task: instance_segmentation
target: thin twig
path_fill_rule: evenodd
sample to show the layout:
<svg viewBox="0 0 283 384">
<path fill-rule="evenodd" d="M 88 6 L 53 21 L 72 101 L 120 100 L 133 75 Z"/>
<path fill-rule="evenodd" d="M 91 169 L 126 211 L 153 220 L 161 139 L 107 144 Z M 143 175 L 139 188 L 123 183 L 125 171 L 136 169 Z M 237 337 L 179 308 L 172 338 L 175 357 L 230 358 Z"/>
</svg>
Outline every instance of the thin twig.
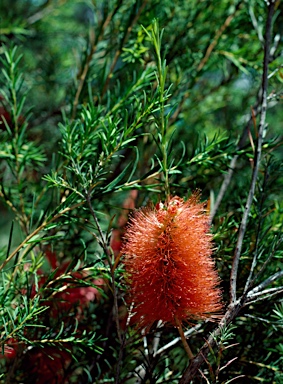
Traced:
<svg viewBox="0 0 283 384">
<path fill-rule="evenodd" d="M 247 300 L 256 298 L 262 296 L 266 296 L 270 294 L 277 294 L 283 290 L 283 288 L 281 285 L 280 287 L 265 289 L 267 290 L 260 291 L 256 293 L 250 294 L 247 295 Z"/>
<path fill-rule="evenodd" d="M 45 3 L 43 8 L 39 11 L 27 18 L 27 20 L 26 20 L 29 25 L 33 24 L 42 19 L 46 16 L 51 13 L 55 10 L 57 10 L 59 6 L 61 6 L 67 2 L 67 0 L 60 0 L 58 3 L 57 1 L 55 6 L 54 1 L 50 1 L 50 0 L 46 3 Z"/>
<path fill-rule="evenodd" d="M 230 163 L 228 172 L 226 173 L 219 192 L 218 194 L 215 202 L 210 213 L 210 224 L 211 224 L 217 211 L 229 185 L 230 185 L 231 180 L 234 172 L 238 157 L 238 155 L 235 155 L 232 159 Z"/>
<path fill-rule="evenodd" d="M 255 162 L 249 195 L 240 229 L 238 241 L 232 267 L 230 292 L 231 296 L 231 301 L 229 306 L 219 325 L 210 336 L 198 353 L 197 356 L 192 359 L 179 382 L 179 384 L 188 384 L 195 377 L 209 352 L 216 344 L 216 338 L 220 335 L 223 328 L 228 326 L 238 315 L 240 311 L 244 306 L 247 299 L 247 295 L 243 295 L 240 299 L 237 300 L 236 295 L 236 281 L 237 277 L 239 260 L 240 256 L 249 213 L 254 194 L 256 178 L 257 178 L 261 154 L 262 141 L 265 122 L 267 102 L 267 93 L 268 71 L 269 54 L 271 37 L 272 20 L 275 4 L 273 0 L 269 5 L 266 26 L 266 37 L 264 51 L 264 67 L 262 79 L 262 93 L 261 114 L 258 135 L 257 147 L 255 157 Z M 262 282 L 257 288 L 256 286 L 249 294 L 257 292 L 277 279 L 283 277 L 283 271 L 281 271 Z"/>
<path fill-rule="evenodd" d="M 228 168 L 228 172 L 225 175 L 221 186 L 215 202 L 210 213 L 210 222 L 211 224 L 217 212 L 225 194 L 229 186 L 232 179 L 233 174 L 235 170 L 237 162 L 239 155 L 237 154 L 233 156 Z M 259 100 L 252 108 L 252 113 L 246 125 L 243 130 L 242 134 L 237 145 L 236 152 L 242 150 L 245 144 L 248 133 L 253 122 L 258 113 L 259 107 Z M 261 96 L 261 89 L 258 95 L 258 101 Z"/>
<path fill-rule="evenodd" d="M 271 300 L 272 297 L 276 296 L 281 293 L 283 292 L 283 287 L 279 287 L 281 288 L 276 289 L 272 292 L 267 292 L 270 290 L 266 290 L 267 293 L 264 295 L 259 295 L 253 299 L 251 298 L 250 300 L 246 300 L 244 306 L 250 305 L 256 303 L 260 301 L 262 301 L 267 300 L 265 299 Z"/>
<path fill-rule="evenodd" d="M 257 20 L 254 13 L 253 7 L 251 4 L 249 7 L 249 14 L 254 28 L 257 34 L 258 38 L 263 47 L 264 43 L 264 40 L 261 29 L 258 24 Z"/>
<path fill-rule="evenodd" d="M 211 384 L 210 383 L 207 377 L 206 378 L 204 374 L 199 368 L 199 372 L 201 376 L 206 382 L 207 384 Z"/>
<path fill-rule="evenodd" d="M 0 196 L 3 200 L 6 205 L 15 213 L 16 217 L 17 217 L 19 213 L 17 209 L 13 204 L 8 198 L 5 192 L 4 191 L 3 187 L 0 184 Z M 20 218 L 19 219 L 20 221 Z"/>
<path fill-rule="evenodd" d="M 272 323 L 268 320 L 258 316 L 256 316 L 249 314 L 245 314 L 242 316 L 249 318 L 250 318 L 257 321 L 264 322 L 268 324 L 270 324 Z"/>
<path fill-rule="evenodd" d="M 270 50 L 270 55 L 273 60 L 275 55 L 275 54 L 281 40 L 282 36 L 282 34 L 278 33 L 277 33 L 274 38 L 274 43 Z"/>
<path fill-rule="evenodd" d="M 158 330 L 162 323 L 161 321 L 160 321 L 157 326 L 157 331 L 154 337 L 152 344 L 152 357 L 157 359 L 158 355 L 161 355 L 176 344 L 180 343 L 181 339 L 181 337 L 180 336 L 175 338 L 171 341 L 159 349 L 157 350 L 158 345 L 160 340 L 161 332 L 159 331 Z M 146 370 L 143 364 L 140 364 L 135 370 L 136 373 L 138 377 L 136 379 L 136 384 L 141 383 L 142 383 L 144 378 L 146 374 Z M 184 332 L 185 339 L 189 337 L 196 332 L 202 327 L 204 323 L 200 323 L 195 326 Z"/>
<path fill-rule="evenodd" d="M 91 46 L 89 54 L 87 55 L 85 63 L 83 68 L 82 69 L 80 74 L 78 75 L 79 81 L 76 93 L 74 98 L 72 110 L 72 119 L 74 119 L 76 115 L 77 109 L 79 102 L 80 95 L 82 91 L 90 65 L 93 56 L 96 50 L 97 45 L 91 40 L 94 39 L 94 34 L 90 32 L 90 40 Z M 102 30 L 103 32 L 103 27 Z"/>
<path fill-rule="evenodd" d="M 170 342 L 165 345 L 159 349 L 158 349 L 154 355 L 155 356 L 161 354 L 176 344 L 180 342 L 181 338 L 182 337 L 177 337 Z M 193 334 L 195 332 L 196 332 L 202 327 L 203 323 L 199 323 L 194 327 L 189 329 L 188 331 L 184 332 L 185 337 L 187 338 Z"/>
<path fill-rule="evenodd" d="M 119 354 L 117 363 L 115 379 L 115 384 L 119 384 L 120 371 L 123 357 L 124 349 L 126 342 L 126 333 L 125 331 L 122 337 L 122 340 L 121 345 L 119 350 Z"/>
<path fill-rule="evenodd" d="M 185 350 L 190 360 L 191 360 L 195 357 L 194 356 L 187 341 L 183 330 L 182 325 L 180 321 L 176 316 L 175 319 L 175 320 L 179 334 Z"/>
<path fill-rule="evenodd" d="M 103 233 L 98 220 L 96 214 L 92 205 L 90 193 L 88 193 L 85 197 L 89 207 L 91 214 L 93 218 L 100 237 L 100 244 L 102 247 L 106 255 L 109 264 L 111 276 L 111 281 L 114 303 L 114 312 L 117 331 L 118 337 L 122 347 L 123 343 L 124 345 L 121 335 L 119 320 L 118 311 L 118 302 L 116 285 L 115 280 L 115 271 L 112 267 L 113 262 L 112 261 L 112 256 L 105 237 Z"/>
<path fill-rule="evenodd" d="M 240 227 L 239 230 L 238 238 L 235 252 L 232 265 L 230 281 L 230 298 L 231 302 L 236 302 L 237 279 L 239 263 L 241 253 L 249 215 L 253 201 L 256 183 L 260 164 L 265 125 L 267 106 L 268 69 L 271 40 L 272 19 L 274 11 L 275 2 L 271 0 L 268 10 L 265 39 L 264 54 L 263 66 L 262 85 L 262 97 L 260 119 L 258 131 L 258 137 L 253 170 L 251 184 Z"/>
<path fill-rule="evenodd" d="M 77 109 L 79 103 L 79 99 L 88 73 L 93 56 L 96 51 L 98 43 L 101 41 L 104 35 L 104 32 L 107 27 L 111 21 L 113 17 L 121 5 L 123 0 L 118 0 L 116 6 L 111 13 L 109 13 L 102 24 L 99 35 L 95 40 L 94 35 L 94 33 L 90 34 L 90 40 L 91 46 L 90 51 L 86 58 L 85 64 L 80 73 L 78 76 L 79 78 L 79 82 L 77 90 L 74 98 L 72 112 L 72 119 L 74 119 L 76 115 Z"/>
<path fill-rule="evenodd" d="M 240 300 L 231 304 L 223 317 L 220 322 L 218 326 L 206 341 L 196 356 L 192 359 L 190 363 L 179 382 L 179 384 L 187 384 L 191 382 L 192 378 L 194 378 L 198 372 L 200 367 L 204 362 L 207 356 L 210 351 L 216 344 L 216 338 L 220 335 L 223 328 L 228 326 L 235 318 L 237 316 L 243 305 L 243 302 Z"/>
<path fill-rule="evenodd" d="M 160 342 L 161 336 L 161 331 L 157 331 L 154 336 L 152 343 L 152 354 L 154 358 L 157 354 L 158 348 Z M 159 320 L 156 328 L 157 328 L 157 330 L 161 327 L 163 321 Z"/>
<path fill-rule="evenodd" d="M 258 221 L 258 225 L 256 233 L 255 245 L 253 253 L 253 259 L 250 268 L 249 274 L 245 285 L 244 292 L 248 292 L 247 291 L 251 285 L 251 282 L 253 277 L 254 271 L 257 265 L 259 254 L 259 248 L 260 242 L 262 235 L 264 238 L 264 234 L 262 234 L 261 230 L 263 222 L 262 213 L 264 202 L 266 198 L 266 195 L 263 190 L 261 194 L 260 201 L 259 209 L 260 215 Z M 269 172 L 266 170 L 264 177 L 263 185 L 266 185 L 267 181 L 269 177 Z"/>
<path fill-rule="evenodd" d="M 131 19 L 130 20 L 130 24 L 128 27 L 126 32 L 123 37 L 121 41 L 120 46 L 116 51 L 108 74 L 102 91 L 101 96 L 102 97 L 104 96 L 108 88 L 110 80 L 118 60 L 122 52 L 123 47 L 127 41 L 134 26 L 138 20 L 142 12 L 146 5 L 147 1 L 148 0 L 144 0 L 134 18 L 130 14 Z"/>
<path fill-rule="evenodd" d="M 250 291 L 249 293 L 248 291 L 247 297 L 250 297 L 263 290 L 264 288 L 272 283 L 277 280 L 283 277 L 283 271 L 279 271 L 268 278 L 261 283 Z"/>
<path fill-rule="evenodd" d="M 258 278 L 260 275 L 264 270 L 269 263 L 272 258 L 273 258 L 276 251 L 282 242 L 283 240 L 283 235 L 277 242 L 276 247 L 275 245 L 272 251 L 268 257 L 263 264 L 258 272 L 250 282 L 249 285 L 245 287 L 244 293 L 248 291 L 254 284 L 254 283 Z"/>
<path fill-rule="evenodd" d="M 243 4 L 243 1 L 239 1 L 235 8 L 234 12 L 226 18 L 225 22 L 223 24 L 220 28 L 215 34 L 214 38 L 208 47 L 204 56 L 200 62 L 197 68 L 197 72 L 201 71 L 201 70 L 204 66 L 208 60 L 212 52 L 217 44 L 219 39 L 224 32 L 230 24 L 237 12 Z"/>
<path fill-rule="evenodd" d="M 0 271 L 11 261 L 14 256 L 18 254 L 23 247 L 36 235 L 48 225 L 53 222 L 66 213 L 84 204 L 81 202 L 69 207 L 68 207 L 64 209 L 47 221 L 45 221 L 37 228 L 23 240 L 21 244 L 12 252 L 0 266 Z M 29 245 L 33 247 L 33 244 Z"/>
<path fill-rule="evenodd" d="M 213 207 L 210 214 L 210 223 L 212 223 L 215 215 L 230 184 L 236 165 L 239 156 L 237 153 L 232 159 L 229 165 L 228 170 L 224 177 L 222 184 Z M 240 151 L 244 147 L 248 133 L 250 132 L 250 127 L 253 122 L 258 114 L 260 113 L 261 107 L 260 105 L 262 96 L 262 87 L 260 87 L 257 98 L 258 101 L 256 103 L 251 109 L 252 113 L 244 129 L 236 149 L 236 152 Z M 272 77 L 279 69 L 277 67 L 269 76 L 268 74 L 268 79 Z M 271 52 L 269 60 L 275 60 Z M 273 50 L 271 48 L 270 52 Z"/>
<path fill-rule="evenodd" d="M 232 20 L 235 16 L 237 12 L 241 5 L 242 1 L 240 1 L 236 6 L 233 14 L 229 15 L 220 28 L 215 34 L 214 38 L 212 42 L 208 47 L 204 56 L 200 62 L 199 63 L 196 69 L 196 75 L 194 78 L 190 88 L 192 88 L 193 84 L 196 82 L 197 74 L 201 71 L 203 67 L 209 59 L 210 56 L 217 44 L 219 39 L 226 29 L 230 24 Z M 183 96 L 176 109 L 172 116 L 170 118 L 170 124 L 172 125 L 176 120 L 182 110 L 184 104 L 186 100 L 189 96 L 189 91 L 186 90 L 183 95 Z M 209 96 L 213 92 L 213 90 L 211 91 L 210 89 Z M 188 85 L 186 85 L 186 89 L 188 89 Z M 197 23 L 197 20 L 194 21 Z M 218 87 L 217 85 L 216 90 Z"/>
<path fill-rule="evenodd" d="M 229 381 L 230 384 L 231 382 L 239 379 L 239 378 L 243 378 L 247 376 L 245 375 L 240 375 L 236 377 L 235 377 L 230 380 Z"/>
</svg>

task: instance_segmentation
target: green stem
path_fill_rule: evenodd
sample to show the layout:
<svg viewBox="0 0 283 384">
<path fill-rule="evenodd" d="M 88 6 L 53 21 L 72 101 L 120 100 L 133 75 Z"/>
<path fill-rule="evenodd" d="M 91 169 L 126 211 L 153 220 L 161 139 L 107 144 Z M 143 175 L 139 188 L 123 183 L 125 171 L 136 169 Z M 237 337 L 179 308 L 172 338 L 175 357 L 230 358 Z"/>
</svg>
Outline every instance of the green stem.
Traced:
<svg viewBox="0 0 283 384">
<path fill-rule="evenodd" d="M 157 74 L 159 94 L 160 116 L 160 125 L 161 143 L 162 157 L 162 161 L 164 180 L 164 187 L 166 199 L 168 199 L 170 195 L 169 176 L 168 161 L 167 150 L 166 123 L 164 107 L 164 95 L 166 78 L 167 70 L 166 65 L 166 61 L 161 59 L 161 42 L 163 31 L 159 32 L 158 22 L 155 20 L 153 24 L 153 29 L 151 37 L 152 41 L 154 45 L 156 54 L 157 62 Z"/>
</svg>

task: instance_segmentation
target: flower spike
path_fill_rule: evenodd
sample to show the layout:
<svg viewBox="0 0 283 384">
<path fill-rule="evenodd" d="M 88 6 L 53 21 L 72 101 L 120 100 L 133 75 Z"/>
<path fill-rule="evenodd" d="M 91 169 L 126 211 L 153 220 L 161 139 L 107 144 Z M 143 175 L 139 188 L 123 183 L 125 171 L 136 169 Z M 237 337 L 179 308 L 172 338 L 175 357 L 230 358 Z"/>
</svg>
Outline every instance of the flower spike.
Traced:
<svg viewBox="0 0 283 384">
<path fill-rule="evenodd" d="M 141 208 L 133 214 L 126 229 L 122 251 L 126 270 L 126 279 L 129 289 L 128 301 L 133 304 L 133 320 L 139 329 L 149 330 L 158 320 L 177 326 L 184 321 L 206 319 L 216 317 L 222 307 L 221 302 L 221 292 L 218 286 L 219 280 L 212 257 L 212 236 L 209 232 L 208 217 L 205 212 L 204 203 L 199 202 L 199 194 L 195 193 L 186 201 L 176 196 L 169 198 L 167 202 L 158 204 L 153 208 Z"/>
</svg>

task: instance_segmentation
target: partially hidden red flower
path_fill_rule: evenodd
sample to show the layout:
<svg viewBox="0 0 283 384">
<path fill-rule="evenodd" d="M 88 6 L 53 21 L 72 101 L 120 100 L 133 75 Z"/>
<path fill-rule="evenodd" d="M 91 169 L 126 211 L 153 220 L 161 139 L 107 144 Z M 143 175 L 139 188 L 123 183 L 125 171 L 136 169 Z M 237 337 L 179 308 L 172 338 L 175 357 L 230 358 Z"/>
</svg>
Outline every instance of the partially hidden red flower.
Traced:
<svg viewBox="0 0 283 384">
<path fill-rule="evenodd" d="M 68 366 L 70 365 L 72 358 L 70 353 L 65 350 L 61 350 L 55 347 L 51 346 L 46 346 L 42 348 L 35 347 L 31 349 L 25 358 L 25 363 L 28 368 L 28 374 L 31 382 L 37 384 L 65 384 L 70 383 L 68 376 L 67 378 Z"/>
<path fill-rule="evenodd" d="M 13 359 L 16 357 L 18 348 L 18 343 L 16 339 L 12 338 L 8 339 L 6 346 L 5 344 L 4 347 L 4 354 L 0 348 L 0 358 Z"/>
<path fill-rule="evenodd" d="M 76 310 L 76 319 L 81 319 L 83 313 L 83 309 L 92 301 L 99 301 L 101 297 L 101 292 L 93 286 L 89 285 L 82 286 L 80 281 L 90 281 L 89 277 L 85 271 L 77 271 L 69 273 L 66 277 L 65 272 L 69 266 L 69 262 L 63 262 L 60 266 L 56 253 L 48 249 L 46 251 L 46 257 L 50 265 L 54 269 L 58 268 L 54 275 L 54 279 L 59 279 L 61 275 L 64 276 L 61 283 L 60 289 L 52 295 L 52 300 L 44 301 L 43 304 L 50 306 L 50 317 L 54 318 L 58 318 L 59 315 L 68 315 L 72 310 Z M 99 278 L 90 280 L 92 284 L 102 289 L 105 285 L 105 281 L 101 278 Z M 38 286 L 41 287 L 46 282 L 48 277 L 47 275 L 43 275 L 38 282 Z M 35 286 L 31 294 L 35 296 Z"/>
<path fill-rule="evenodd" d="M 217 316 L 222 307 L 221 302 L 221 292 L 219 288 L 219 278 L 212 257 L 212 236 L 209 232 L 208 217 L 206 213 L 204 203 L 199 202 L 199 194 L 195 193 L 186 201 L 178 197 L 172 197 L 165 204 L 159 203 L 153 208 L 148 207 L 137 210 L 129 221 L 124 238 L 124 244 L 122 250 L 126 272 L 126 279 L 129 289 L 128 299 L 133 308 L 133 318 L 138 328 L 148 330 L 158 320 L 175 325 L 188 320 L 199 320 Z"/>
</svg>

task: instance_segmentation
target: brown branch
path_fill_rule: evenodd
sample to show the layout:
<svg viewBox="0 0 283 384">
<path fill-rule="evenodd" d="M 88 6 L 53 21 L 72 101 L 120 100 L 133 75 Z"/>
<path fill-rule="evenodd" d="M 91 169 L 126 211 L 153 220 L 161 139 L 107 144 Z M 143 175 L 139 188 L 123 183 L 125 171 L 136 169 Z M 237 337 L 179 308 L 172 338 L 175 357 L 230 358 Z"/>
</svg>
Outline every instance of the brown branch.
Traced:
<svg viewBox="0 0 283 384">
<path fill-rule="evenodd" d="M 205 54 L 203 58 L 200 62 L 197 68 L 197 72 L 201 71 L 201 70 L 204 66 L 208 60 L 212 52 L 217 44 L 219 39 L 224 32 L 230 24 L 237 12 L 243 4 L 241 0 L 236 6 L 234 11 L 232 14 L 228 16 L 223 24 L 220 28 L 215 34 L 214 38 L 208 47 Z"/>
<path fill-rule="evenodd" d="M 53 11 L 58 9 L 58 6 L 61 6 L 67 2 L 67 0 L 60 0 L 58 4 L 57 2 L 56 5 L 49 0 L 44 6 L 42 9 L 31 16 L 27 19 L 27 23 L 30 25 L 35 23 L 42 19 L 46 16 L 53 12 Z"/>
<path fill-rule="evenodd" d="M 111 13 L 109 13 L 102 24 L 99 35 L 95 40 L 94 37 L 94 33 L 90 35 L 91 48 L 89 53 L 86 58 L 86 61 L 83 68 L 82 68 L 80 73 L 78 74 L 79 82 L 77 90 L 74 98 L 72 112 L 72 119 L 74 119 L 76 115 L 77 109 L 79 103 L 79 99 L 88 73 L 93 56 L 96 51 L 98 43 L 101 41 L 104 35 L 104 32 L 122 3 L 123 0 L 118 0 L 116 7 L 115 7 Z"/>
<path fill-rule="evenodd" d="M 215 34 L 214 38 L 210 45 L 208 47 L 204 56 L 200 62 L 199 63 L 196 69 L 196 73 L 200 72 L 210 57 L 213 50 L 216 46 L 218 42 L 219 39 L 231 22 L 242 5 L 242 1 L 241 1 L 236 5 L 235 10 L 232 14 L 228 16 L 223 24 L 220 28 Z M 183 96 L 174 113 L 170 119 L 170 124 L 174 123 L 181 111 L 185 102 L 189 96 L 189 91 L 186 91 Z"/>
<path fill-rule="evenodd" d="M 210 217 L 211 224 L 217 211 L 228 188 L 230 184 L 236 165 L 239 156 L 236 154 L 232 159 L 229 165 L 228 171 L 225 175 L 214 205 L 211 211 Z M 255 123 L 255 119 L 259 114 L 261 109 L 262 91 L 262 87 L 260 87 L 257 98 L 258 101 L 256 103 L 251 109 L 251 115 L 249 120 L 247 124 L 244 129 L 236 149 L 236 152 L 240 150 L 244 147 L 246 140 L 248 134 L 252 123 Z M 274 59 L 272 52 L 272 47 L 270 50 L 270 61 Z M 272 74 L 276 73 L 277 69 L 267 77 L 270 78 Z"/>
<path fill-rule="evenodd" d="M 210 223 L 212 223 L 217 211 L 230 184 L 233 174 L 235 170 L 237 161 L 240 155 L 236 154 L 233 157 L 228 167 L 228 170 L 224 177 L 219 191 L 215 202 L 210 213 Z M 243 130 L 242 134 L 236 148 L 236 152 L 237 152 L 243 149 L 246 143 L 246 140 L 250 131 L 251 124 L 255 124 L 255 119 L 259 114 L 261 109 L 261 105 L 260 105 L 262 97 L 262 86 L 258 92 L 257 101 L 255 105 L 251 107 L 251 114 L 249 119 L 246 125 Z M 256 134 L 257 137 L 257 131 Z M 270 74 L 269 77 L 270 79 Z M 256 125 L 255 128 L 256 130 Z"/>
<path fill-rule="evenodd" d="M 267 104 L 268 68 L 271 39 L 272 20 L 275 6 L 275 1 L 271 1 L 268 7 L 268 12 L 266 24 L 266 31 L 264 51 L 264 56 L 262 82 L 262 96 L 260 120 L 258 132 L 258 138 L 251 184 L 249 193 L 239 232 L 238 240 L 234 257 L 233 262 L 230 281 L 230 293 L 231 299 L 230 304 L 218 327 L 216 329 L 209 337 L 207 341 L 200 350 L 196 357 L 192 359 L 179 382 L 179 384 L 188 384 L 195 377 L 209 352 L 216 344 L 216 338 L 221 334 L 222 328 L 226 327 L 236 318 L 248 299 L 246 295 L 237 300 L 236 293 L 236 285 L 239 261 L 243 243 L 243 239 L 245 234 L 249 215 L 254 194 L 256 181 L 260 164 L 263 136 L 263 132 L 265 127 L 265 123 Z M 259 285 L 260 290 L 275 280 L 282 277 L 283 273 L 282 270 Z M 255 289 L 249 293 L 251 294 L 256 292 Z"/>
<path fill-rule="evenodd" d="M 279 271 L 265 280 L 247 294 L 245 294 L 238 300 L 230 304 L 224 316 L 221 320 L 218 327 L 216 329 L 210 336 L 198 353 L 196 357 L 191 360 L 190 364 L 184 373 L 179 383 L 180 384 L 186 384 L 190 383 L 192 379 L 196 376 L 201 366 L 205 361 L 207 356 L 211 349 L 215 347 L 217 338 L 221 333 L 222 329 L 228 326 L 238 315 L 242 308 L 255 302 L 261 300 L 268 298 L 272 296 L 277 295 L 283 291 L 283 287 L 272 288 L 264 290 L 267 286 L 278 280 L 283 278 L 283 271 Z"/>
<path fill-rule="evenodd" d="M 116 286 L 115 275 L 115 270 L 113 267 L 115 261 L 114 259 L 112 263 L 112 256 L 111 252 L 107 243 L 107 239 L 103 233 L 95 212 L 91 200 L 91 196 L 89 192 L 85 197 L 87 202 L 89 206 L 90 211 L 93 218 L 100 237 L 98 242 L 104 251 L 106 255 L 108 262 L 110 270 L 111 278 L 111 285 L 114 303 L 113 308 L 114 316 L 116 325 L 117 333 L 120 344 L 119 354 L 117 363 L 116 367 L 115 380 L 115 384 L 119 383 L 120 370 L 126 341 L 126 332 L 124 332 L 122 336 L 119 320 L 118 305 L 118 294 Z"/>
<path fill-rule="evenodd" d="M 262 148 L 264 131 L 266 118 L 267 104 L 268 71 L 268 67 L 270 54 L 271 39 L 272 21 L 275 5 L 275 1 L 271 1 L 269 6 L 266 24 L 266 28 L 264 52 L 263 66 L 262 85 L 262 95 L 260 119 L 258 131 L 258 137 L 253 170 L 251 184 L 241 223 L 239 230 L 237 242 L 232 265 L 230 280 L 230 298 L 231 302 L 236 302 L 237 279 L 239 262 L 248 221 L 249 216 L 254 196 L 256 183 L 261 159 Z"/>
<path fill-rule="evenodd" d="M 92 40 L 94 37 L 94 35 L 90 33 L 91 48 L 89 53 L 87 56 L 85 64 L 81 71 L 82 72 L 78 75 L 79 81 L 78 87 L 74 98 L 72 112 L 72 119 L 74 119 L 76 115 L 77 109 L 79 102 L 79 98 L 83 88 L 90 65 L 93 56 L 96 50 L 97 46 Z"/>
<path fill-rule="evenodd" d="M 230 162 L 227 173 L 225 175 L 219 191 L 215 202 L 210 213 L 210 224 L 212 223 L 217 211 L 218 211 L 219 207 L 228 188 L 232 179 L 233 173 L 234 173 L 239 155 L 235 154 Z M 261 89 L 258 95 L 258 102 L 250 109 L 252 110 L 251 115 L 246 125 L 243 130 L 242 134 L 236 148 L 236 152 L 240 151 L 244 148 L 251 126 L 259 112 L 259 107 L 261 95 Z"/>
<path fill-rule="evenodd" d="M 243 305 L 244 304 L 240 301 L 231 305 L 230 305 L 226 313 L 219 324 L 216 330 L 211 334 L 198 353 L 191 361 L 189 366 L 188 366 L 178 384 L 186 384 L 190 383 L 192 379 L 198 374 L 199 369 L 204 362 L 207 356 L 210 351 L 216 344 L 216 338 L 220 335 L 223 328 L 228 326 L 235 318 L 237 316 Z"/>
<path fill-rule="evenodd" d="M 126 32 L 120 44 L 120 46 L 116 51 L 108 74 L 102 91 L 101 96 L 102 97 L 104 96 L 108 88 L 110 80 L 118 60 L 121 54 L 122 50 L 122 48 L 127 41 L 134 26 L 138 20 L 142 12 L 146 5 L 147 1 L 148 0 L 144 0 L 138 11 L 128 27 Z"/>
</svg>

